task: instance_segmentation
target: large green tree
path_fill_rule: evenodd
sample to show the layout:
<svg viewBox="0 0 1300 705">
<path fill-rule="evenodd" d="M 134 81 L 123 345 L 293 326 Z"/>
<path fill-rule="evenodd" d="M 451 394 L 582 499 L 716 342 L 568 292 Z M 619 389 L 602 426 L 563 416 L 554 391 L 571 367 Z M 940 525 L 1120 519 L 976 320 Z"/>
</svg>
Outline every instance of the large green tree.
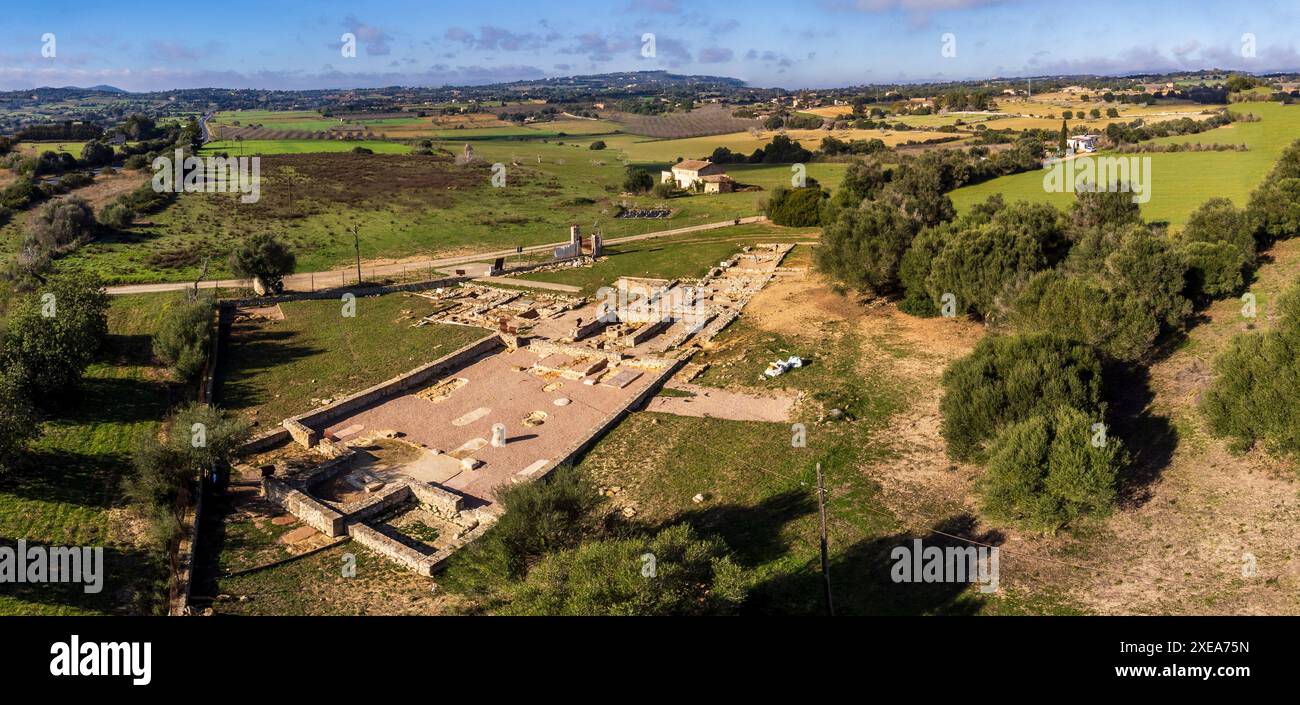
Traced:
<svg viewBox="0 0 1300 705">
<path fill-rule="evenodd" d="M 72 392 L 107 335 L 108 297 L 97 277 L 83 274 L 65 274 L 50 279 L 45 286 L 19 299 L 10 314 L 0 354 L 0 368 L 13 375 L 27 397 L 39 405 Z"/>
<path fill-rule="evenodd" d="M 815 251 L 815 260 L 818 268 L 842 284 L 883 294 L 896 290 L 899 285 L 899 266 L 915 235 L 915 223 L 907 218 L 893 205 L 879 201 L 866 200 L 856 207 L 843 210 L 838 215 L 836 221 L 823 229 L 820 246 Z"/>
</svg>

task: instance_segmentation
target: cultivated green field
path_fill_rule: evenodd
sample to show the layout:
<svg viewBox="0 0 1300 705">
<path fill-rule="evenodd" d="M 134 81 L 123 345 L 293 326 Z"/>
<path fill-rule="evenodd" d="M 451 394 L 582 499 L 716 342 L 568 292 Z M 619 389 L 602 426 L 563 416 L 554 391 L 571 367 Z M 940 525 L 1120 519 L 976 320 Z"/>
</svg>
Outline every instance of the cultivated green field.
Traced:
<svg viewBox="0 0 1300 705">
<path fill-rule="evenodd" d="M 259 110 L 241 110 L 239 111 L 224 111 L 214 116 L 212 120 L 213 124 L 234 126 L 237 122 L 240 127 L 250 127 L 254 125 L 273 130 L 290 130 L 323 131 L 342 124 L 337 118 L 326 118 L 314 111 L 281 111 Z"/>
<path fill-rule="evenodd" d="M 15 146 L 16 151 L 27 156 L 36 156 L 47 151 L 70 154 L 74 157 L 80 158 L 85 145 L 85 142 L 66 142 L 22 142 Z"/>
<path fill-rule="evenodd" d="M 32 444 L 30 468 L 0 481 L 0 542 L 10 546 L 19 539 L 46 545 L 104 547 L 105 579 L 102 593 L 86 595 L 80 585 L 6 587 L 0 591 L 0 614 L 98 614 L 151 613 L 159 609 L 165 593 L 166 566 L 162 554 L 139 540 L 139 528 L 121 499 L 121 481 L 131 471 L 130 456 L 137 438 L 157 431 L 171 404 L 180 400 L 166 380 L 166 372 L 154 364 L 150 340 L 167 306 L 178 297 L 167 295 L 114 298 L 109 314 L 109 339 L 98 360 L 88 370 L 77 399 L 56 411 L 43 426 L 43 436 Z"/>
<path fill-rule="evenodd" d="M 1154 221 L 1166 221 L 1177 227 L 1184 224 L 1189 214 L 1204 201 L 1214 197 L 1226 197 L 1243 207 L 1251 192 L 1264 178 L 1282 150 L 1293 141 L 1300 138 L 1300 107 L 1279 105 L 1272 103 L 1249 103 L 1232 106 L 1234 110 L 1261 116 L 1261 122 L 1236 123 L 1201 134 L 1157 139 L 1155 143 L 1247 144 L 1248 152 L 1190 152 L 1124 155 L 1151 159 L 1152 200 L 1142 206 L 1144 218 Z M 996 193 L 1001 193 L 1007 201 L 1022 200 L 1051 203 L 1066 208 L 1074 199 L 1074 193 L 1051 193 L 1044 190 L 1044 171 L 1035 171 L 1000 178 L 956 190 L 950 196 L 960 212 Z"/>
</svg>

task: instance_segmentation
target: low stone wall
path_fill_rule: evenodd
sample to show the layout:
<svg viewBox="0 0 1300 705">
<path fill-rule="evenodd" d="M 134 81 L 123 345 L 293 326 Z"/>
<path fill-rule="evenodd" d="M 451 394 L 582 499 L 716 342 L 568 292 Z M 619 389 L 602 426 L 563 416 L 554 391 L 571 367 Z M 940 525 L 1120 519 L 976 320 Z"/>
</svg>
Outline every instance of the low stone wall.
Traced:
<svg viewBox="0 0 1300 705">
<path fill-rule="evenodd" d="M 441 560 L 435 560 L 435 556 L 427 555 L 386 535 L 379 531 L 363 523 L 358 522 L 347 525 L 348 533 L 354 541 L 386 558 L 415 571 L 422 576 L 431 577 L 435 566 Z"/>
<path fill-rule="evenodd" d="M 492 334 L 439 359 L 367 389 L 339 400 L 327 406 L 285 420 L 282 425 L 295 441 L 306 447 L 313 447 L 319 440 L 319 432 L 332 422 L 350 415 L 360 410 L 425 383 L 438 376 L 466 365 L 476 359 L 506 345 L 498 335 Z"/>
<path fill-rule="evenodd" d="M 386 490 L 370 495 L 366 499 L 341 507 L 350 522 L 357 522 L 381 514 L 389 509 L 400 505 L 410 500 L 413 495 L 410 484 L 405 482 L 396 485 Z"/>
<path fill-rule="evenodd" d="M 495 523 L 495 519 L 488 521 L 484 521 L 467 534 L 459 539 L 456 543 L 437 552 L 428 558 L 430 574 L 437 571 L 451 555 L 465 546 L 482 537 Z"/>
<path fill-rule="evenodd" d="M 467 276 L 458 276 L 408 284 L 365 287 L 346 286 L 313 292 L 294 292 L 275 296 L 255 297 L 222 301 L 223 306 L 235 307 L 250 306 L 262 307 L 303 300 L 340 300 L 344 293 L 350 293 L 359 298 L 371 297 L 395 293 L 424 291 L 437 288 L 448 288 L 474 279 Z"/>
<path fill-rule="evenodd" d="M 411 482 L 410 487 L 412 492 L 420 503 L 429 507 L 436 513 L 446 516 L 450 516 L 462 511 L 464 504 L 464 498 L 460 495 L 437 486 L 421 482 Z"/>
<path fill-rule="evenodd" d="M 624 359 L 624 355 L 619 352 L 598 350 L 574 345 L 565 345 L 539 340 L 533 340 L 528 343 L 528 349 L 540 358 L 552 354 L 561 354 L 577 358 L 605 357 L 610 363 L 619 363 Z"/>
<path fill-rule="evenodd" d="M 347 468 L 356 456 L 356 451 L 347 449 L 337 456 L 312 468 L 309 472 L 304 473 L 295 478 L 292 483 L 297 489 L 310 492 L 311 486 L 331 480 Z"/>
<path fill-rule="evenodd" d="M 279 504 L 306 524 L 329 536 L 338 537 L 347 534 L 345 517 L 340 513 L 313 499 L 305 493 L 273 477 L 265 477 L 262 481 L 263 494 L 266 498 Z"/>
<path fill-rule="evenodd" d="M 291 436 L 287 429 L 282 426 L 253 437 L 237 450 L 237 455 L 252 455 L 266 451 L 290 440 Z"/>
</svg>

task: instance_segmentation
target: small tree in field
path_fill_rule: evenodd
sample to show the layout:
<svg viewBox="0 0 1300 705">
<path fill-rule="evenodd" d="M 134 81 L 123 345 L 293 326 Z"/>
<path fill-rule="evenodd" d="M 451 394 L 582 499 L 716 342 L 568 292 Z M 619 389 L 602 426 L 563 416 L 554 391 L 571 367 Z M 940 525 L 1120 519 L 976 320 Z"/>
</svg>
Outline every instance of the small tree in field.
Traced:
<svg viewBox="0 0 1300 705">
<path fill-rule="evenodd" d="M 195 301 L 178 302 L 169 307 L 153 339 L 153 350 L 155 355 L 170 367 L 177 378 L 183 381 L 194 381 L 202 372 L 206 360 L 213 306 L 209 299 L 200 299 Z"/>
<path fill-rule="evenodd" d="M 655 180 L 652 174 L 646 170 L 631 166 L 628 166 L 625 172 L 624 190 L 631 193 L 645 193 L 651 191 L 655 186 Z"/>
<path fill-rule="evenodd" d="M 254 287 L 263 289 L 260 293 L 278 293 L 283 290 L 283 278 L 294 271 L 296 264 L 296 259 L 293 253 L 272 234 L 260 233 L 249 237 L 232 252 L 230 265 L 232 271 L 236 276 L 254 280 Z"/>
<path fill-rule="evenodd" d="M 173 416 L 161 438 L 151 433 L 140 437 L 132 454 L 135 473 L 126 483 L 126 495 L 143 515 L 151 520 L 153 539 L 165 545 L 180 528 L 179 519 L 174 510 L 178 494 L 209 471 L 221 471 L 228 466 L 235 451 L 249 437 L 250 423 L 227 412 L 201 404 L 191 404 L 181 409 Z"/>
</svg>

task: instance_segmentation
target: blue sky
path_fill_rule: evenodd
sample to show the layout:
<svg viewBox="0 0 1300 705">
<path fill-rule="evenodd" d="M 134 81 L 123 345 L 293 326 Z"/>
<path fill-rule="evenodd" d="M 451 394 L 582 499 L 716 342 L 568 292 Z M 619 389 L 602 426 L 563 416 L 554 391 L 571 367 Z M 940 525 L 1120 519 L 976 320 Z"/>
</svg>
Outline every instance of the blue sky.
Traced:
<svg viewBox="0 0 1300 705">
<path fill-rule="evenodd" d="M 632 0 L 344 1 L 220 0 L 204 4 L 101 0 L 21 2 L 10 0 L 0 19 L 0 89 L 105 84 L 136 90 L 202 87 L 313 88 L 470 84 L 614 71 L 659 69 L 737 77 L 759 86 L 801 87 L 1071 73 L 1104 73 L 1216 67 L 1257 71 L 1300 70 L 1300 3 L 1268 0 L 1203 1 L 1137 0 L 1072 3 L 1019 0 Z M 342 57 L 340 39 L 346 31 L 358 37 L 356 58 Z M 655 34 L 655 57 L 642 57 L 642 35 Z M 54 34 L 55 57 L 42 57 L 42 35 Z M 944 33 L 955 35 L 956 56 L 942 56 Z M 1255 56 L 1243 56 L 1243 34 L 1255 36 Z"/>
</svg>

